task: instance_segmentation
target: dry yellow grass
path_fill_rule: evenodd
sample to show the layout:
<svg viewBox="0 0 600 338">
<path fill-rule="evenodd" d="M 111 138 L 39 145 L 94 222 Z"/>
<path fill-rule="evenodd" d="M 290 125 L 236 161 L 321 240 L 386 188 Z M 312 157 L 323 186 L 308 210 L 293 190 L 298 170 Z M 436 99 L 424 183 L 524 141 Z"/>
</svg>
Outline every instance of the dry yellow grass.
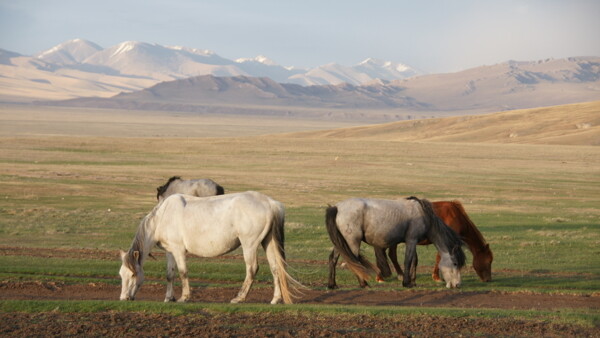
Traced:
<svg viewBox="0 0 600 338">
<path fill-rule="evenodd" d="M 600 101 L 542 108 L 510 111 L 483 115 L 453 117 L 433 119 L 397 122 L 332 130 L 301 133 L 287 136 L 294 137 L 357 139 L 364 139 L 388 141 L 416 141 L 490 143 L 519 143 L 542 144 L 585 145 L 600 145 Z"/>
</svg>

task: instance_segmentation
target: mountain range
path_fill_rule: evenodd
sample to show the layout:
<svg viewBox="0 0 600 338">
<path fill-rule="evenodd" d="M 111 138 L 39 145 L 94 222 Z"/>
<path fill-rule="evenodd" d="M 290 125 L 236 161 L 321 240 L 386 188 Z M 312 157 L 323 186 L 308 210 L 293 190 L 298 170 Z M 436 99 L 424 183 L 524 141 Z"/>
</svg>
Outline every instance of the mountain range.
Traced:
<svg viewBox="0 0 600 338">
<path fill-rule="evenodd" d="M 3 76 L 0 80 L 16 87 L 26 87 L 29 81 L 37 82 L 42 95 L 44 90 L 48 93 L 52 93 L 52 88 L 44 88 L 43 84 L 65 87 L 64 93 L 72 93 L 70 97 L 87 96 L 92 89 L 98 92 L 93 96 L 107 97 L 123 91 L 130 91 L 144 88 L 156 83 L 202 75 L 230 76 L 268 77 L 277 82 L 305 85 L 324 85 L 346 83 L 357 85 L 377 79 L 394 80 L 422 74 L 407 65 L 374 59 L 367 59 L 357 65 L 349 67 L 333 63 L 309 69 L 282 66 L 262 55 L 252 58 L 242 58 L 231 60 L 220 56 L 212 51 L 178 46 L 165 46 L 143 42 L 127 41 L 108 48 L 103 48 L 92 42 L 81 39 L 74 39 L 32 56 L 24 56 L 12 51 L 0 50 L 0 69 Z M 70 88 L 68 83 L 77 80 L 86 91 L 80 94 L 77 88 Z M 20 78 L 10 66 L 17 67 L 19 72 L 29 74 Z M 7 90 L 1 90 L 0 95 L 9 96 Z"/>
<path fill-rule="evenodd" d="M 231 113 L 342 118 L 376 121 L 424 117 L 483 113 L 600 100 L 600 57 L 578 57 L 532 61 L 512 61 L 445 74 L 423 74 L 405 65 L 370 59 L 351 67 L 331 64 L 308 70 L 281 66 L 264 56 L 248 59 L 229 60 L 210 51 L 183 47 L 170 47 L 138 42 L 126 42 L 104 49 L 91 42 L 79 39 L 66 42 L 34 56 L 26 56 L 0 49 L 0 102 L 40 102 L 51 105 L 213 113 Z"/>
<path fill-rule="evenodd" d="M 424 117 L 471 114 L 529 108 L 600 100 L 600 57 L 588 57 L 528 62 L 508 62 L 490 66 L 479 67 L 456 73 L 425 75 L 402 80 L 387 81 L 378 80 L 362 85 L 347 84 L 302 86 L 295 84 L 279 83 L 267 77 L 258 78 L 245 76 L 221 77 L 206 75 L 171 81 L 162 82 L 142 90 L 118 94 L 110 98 L 80 98 L 63 101 L 44 102 L 48 104 L 66 106 L 175 111 L 203 113 L 225 113 L 323 117 L 373 121 L 405 119 L 419 116 Z"/>
</svg>

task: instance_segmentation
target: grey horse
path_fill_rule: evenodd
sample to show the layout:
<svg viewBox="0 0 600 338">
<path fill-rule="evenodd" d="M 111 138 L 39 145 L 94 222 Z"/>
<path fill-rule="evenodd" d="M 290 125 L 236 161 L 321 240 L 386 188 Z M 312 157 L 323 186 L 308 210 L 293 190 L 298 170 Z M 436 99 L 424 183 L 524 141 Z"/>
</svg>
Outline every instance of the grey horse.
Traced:
<svg viewBox="0 0 600 338">
<path fill-rule="evenodd" d="M 416 246 L 421 240 L 428 239 L 435 245 L 441 255 L 440 268 L 447 287 L 459 287 L 461 282 L 460 270 L 465 264 L 465 255 L 462 249 L 463 242 L 460 237 L 435 214 L 431 204 L 428 200 L 411 197 L 407 199 L 392 200 L 361 198 L 353 198 L 340 202 L 326 211 L 326 226 L 331 240 L 334 246 L 329 258 L 329 267 L 330 271 L 328 287 L 332 289 L 337 287 L 335 280 L 335 267 L 341 253 L 348 267 L 357 277 L 362 288 L 368 285 L 366 281 L 371 273 L 378 273 L 379 269 L 360 254 L 361 240 L 377 248 L 385 249 L 402 242 L 406 243 L 405 266 L 403 277 L 403 287 L 416 287 L 416 268 L 418 260 Z"/>
<path fill-rule="evenodd" d="M 160 202 L 165 198 L 173 194 L 178 193 L 200 197 L 219 195 L 224 195 L 224 188 L 210 179 L 202 179 L 184 180 L 177 176 L 173 176 L 163 185 L 157 188 L 157 200 Z"/>
</svg>

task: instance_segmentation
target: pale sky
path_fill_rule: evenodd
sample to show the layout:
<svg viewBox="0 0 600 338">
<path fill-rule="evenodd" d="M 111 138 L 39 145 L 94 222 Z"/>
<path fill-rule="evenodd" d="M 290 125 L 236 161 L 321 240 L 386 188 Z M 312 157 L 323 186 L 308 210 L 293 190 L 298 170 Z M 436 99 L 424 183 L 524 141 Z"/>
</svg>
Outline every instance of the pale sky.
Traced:
<svg viewBox="0 0 600 338">
<path fill-rule="evenodd" d="M 68 40 L 80 38 L 94 42 L 106 48 L 124 41 L 136 41 L 211 50 L 225 58 L 233 59 L 264 55 L 281 65 L 307 68 L 334 62 L 350 67 L 369 57 L 406 64 L 430 73 L 457 71 L 482 65 L 489 65 L 512 60 L 524 61 L 575 56 L 600 56 L 600 0 L 469 0 L 405 1 L 303 0 L 299 1 L 271 0 L 92 0 L 0 0 L 0 48 L 27 55 L 33 55 Z"/>
</svg>

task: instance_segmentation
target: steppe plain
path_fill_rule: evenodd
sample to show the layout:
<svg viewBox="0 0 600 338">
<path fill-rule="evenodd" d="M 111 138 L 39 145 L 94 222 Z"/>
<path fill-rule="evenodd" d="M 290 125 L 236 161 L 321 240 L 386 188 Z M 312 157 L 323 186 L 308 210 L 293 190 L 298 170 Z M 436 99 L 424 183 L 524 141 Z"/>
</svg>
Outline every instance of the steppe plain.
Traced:
<svg viewBox="0 0 600 338">
<path fill-rule="evenodd" d="M 96 336 L 237 335 L 271 336 L 482 335 L 519 336 L 600 336 L 600 148 L 600 102 L 573 105 L 477 116 L 399 122 L 382 125 L 357 126 L 353 123 L 294 119 L 120 111 L 14 105 L 0 106 L 0 276 L 0 334 L 9 336 L 76 335 Z M 128 249 L 140 219 L 155 205 L 155 188 L 175 174 L 188 178 L 210 177 L 224 186 L 227 192 L 258 190 L 286 204 L 286 248 L 290 273 L 308 287 L 294 305 L 269 306 L 271 278 L 261 252 L 261 269 L 247 304 L 227 305 L 240 286 L 244 271 L 239 250 L 220 258 L 190 258 L 193 300 L 190 304 L 164 304 L 164 255 L 146 265 L 147 280 L 136 302 L 117 302 L 120 286 L 118 249 Z M 470 266 L 463 271 L 463 288 L 449 291 L 429 278 L 435 255 L 434 247 L 419 247 L 418 288 L 407 290 L 394 278 L 361 290 L 350 272 L 340 269 L 338 275 L 339 290 L 326 291 L 327 257 L 332 247 L 323 225 L 325 206 L 349 197 L 401 198 L 412 195 L 438 200 L 460 200 L 495 252 L 492 283 L 480 283 Z M 372 258 L 372 251 L 364 245 L 364 253 Z"/>
</svg>

